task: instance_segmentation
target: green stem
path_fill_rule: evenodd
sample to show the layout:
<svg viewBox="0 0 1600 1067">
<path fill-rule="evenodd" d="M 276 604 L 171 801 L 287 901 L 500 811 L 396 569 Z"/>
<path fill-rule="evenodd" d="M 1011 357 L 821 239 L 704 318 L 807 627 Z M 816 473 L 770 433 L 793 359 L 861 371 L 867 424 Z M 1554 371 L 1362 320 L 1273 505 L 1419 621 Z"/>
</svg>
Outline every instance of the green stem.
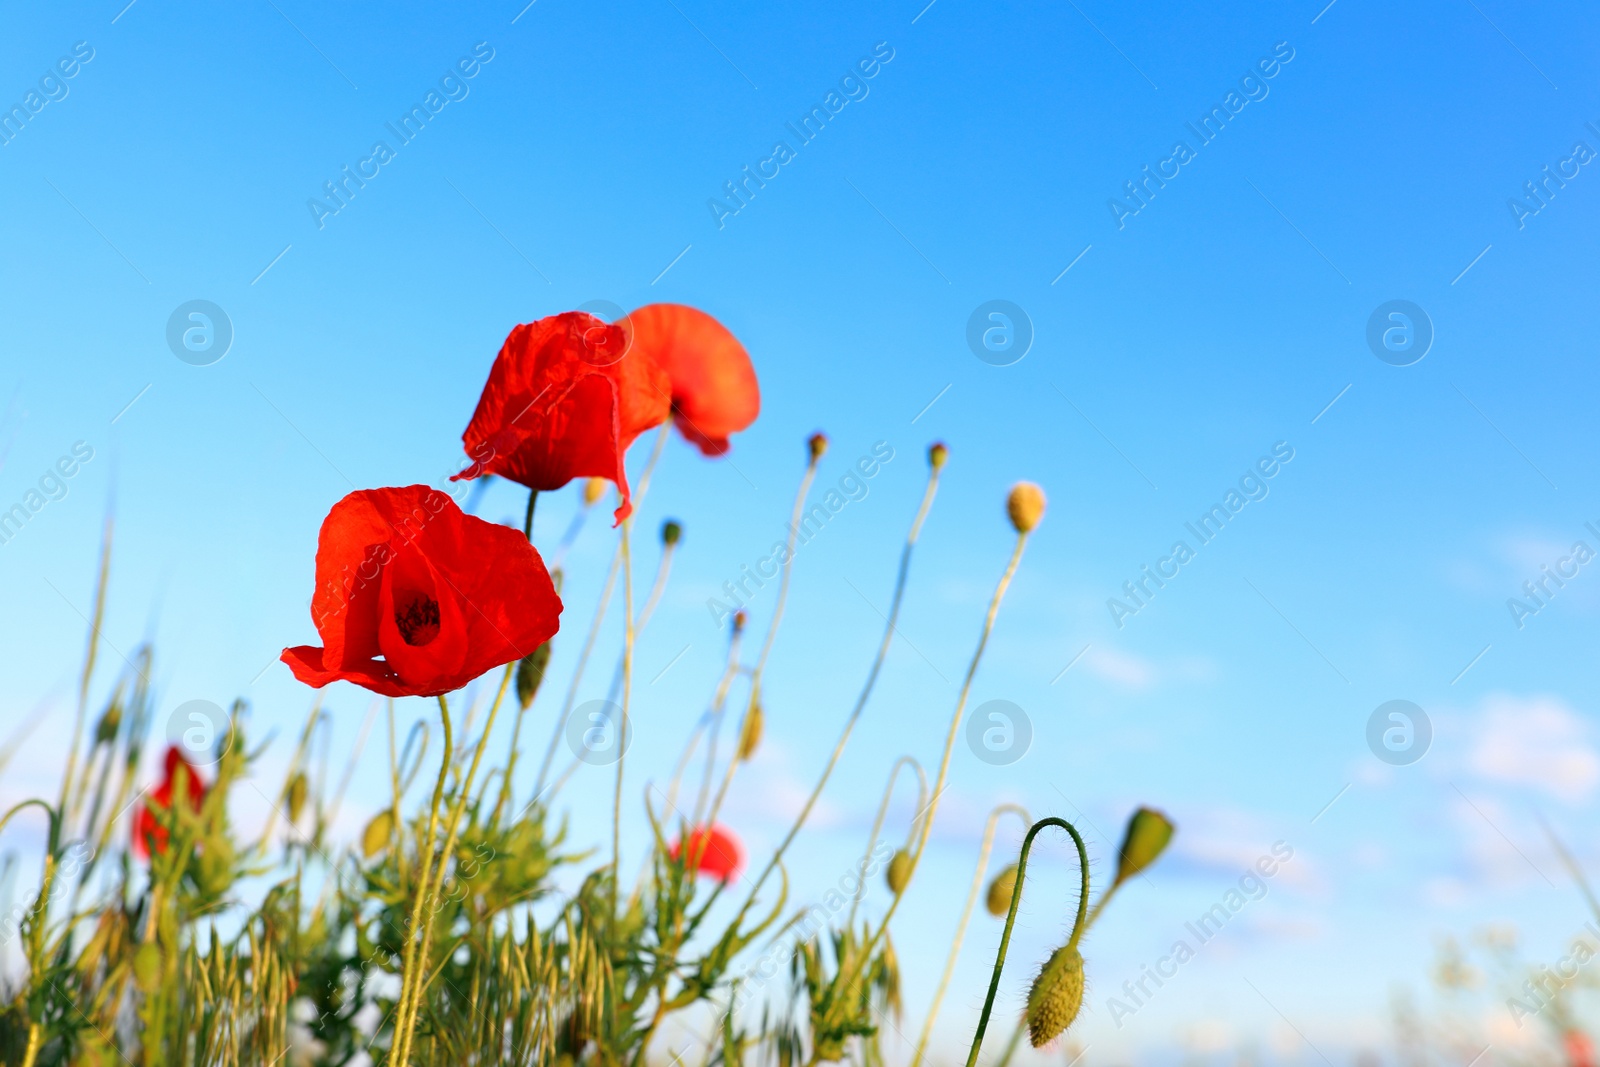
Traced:
<svg viewBox="0 0 1600 1067">
<path fill-rule="evenodd" d="M 416 1015 L 413 990 L 419 985 L 419 970 L 426 970 L 426 961 L 417 959 L 418 935 L 430 888 L 435 839 L 444 789 L 453 754 L 452 727 L 447 702 L 441 694 L 438 698 L 441 711 L 444 745 L 440 770 L 430 807 L 430 816 L 420 855 L 422 865 L 409 925 L 402 974 L 401 1000 L 398 1006 L 391 1060 L 395 1067 L 408 1067 L 412 1033 Z"/>
<path fill-rule="evenodd" d="M 523 530 L 525 537 L 531 544 L 532 540 L 531 535 L 536 503 L 539 491 L 535 489 L 530 489 L 526 508 L 524 526 Z"/>
<path fill-rule="evenodd" d="M 1089 895 L 1089 866 L 1086 847 L 1082 837 L 1072 824 L 1058 817 L 1047 817 L 1036 822 L 1027 833 L 1020 852 L 1016 879 L 1011 902 L 985 1002 L 966 1063 L 968 1067 L 975 1066 L 991 1014 L 1021 898 L 1029 855 L 1035 837 L 1046 827 L 1054 826 L 1067 830 L 1076 845 L 1080 862 L 1081 886 L 1074 926 L 1068 942 L 1068 948 L 1074 948 L 1084 929 Z"/>
<path fill-rule="evenodd" d="M 635 629 L 631 572 L 630 532 L 632 521 L 631 517 L 622 523 L 620 546 L 623 575 L 624 599 L 624 625 L 623 680 L 621 698 L 621 720 L 616 738 L 618 748 L 613 817 L 613 855 L 611 877 L 611 907 L 614 915 L 618 898 L 620 870 L 620 827 L 625 758 L 628 736 Z"/>
</svg>

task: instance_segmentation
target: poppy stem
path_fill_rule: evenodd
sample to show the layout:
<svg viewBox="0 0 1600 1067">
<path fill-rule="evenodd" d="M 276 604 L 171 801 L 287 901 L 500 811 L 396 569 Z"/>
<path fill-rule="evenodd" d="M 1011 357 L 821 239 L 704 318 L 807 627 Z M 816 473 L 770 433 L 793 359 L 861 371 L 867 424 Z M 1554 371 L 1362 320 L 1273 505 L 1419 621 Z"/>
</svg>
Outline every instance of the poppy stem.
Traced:
<svg viewBox="0 0 1600 1067">
<path fill-rule="evenodd" d="M 620 873 L 620 830 L 625 754 L 627 746 L 635 633 L 631 571 L 630 533 L 632 522 L 630 518 L 624 521 L 621 528 L 620 549 L 623 577 L 625 630 L 622 669 L 621 718 L 616 737 L 617 751 L 617 769 L 614 798 L 613 825 L 613 855 L 611 885 L 611 906 L 614 915 L 617 903 Z"/>
<path fill-rule="evenodd" d="M 539 493 L 537 489 L 530 489 L 526 510 L 523 531 L 526 539 L 532 544 L 532 529 L 536 503 Z"/>
<path fill-rule="evenodd" d="M 1089 889 L 1089 864 L 1085 844 L 1079 832 L 1071 823 L 1058 817 L 1048 817 L 1035 823 L 1027 833 L 1020 852 L 1012 898 L 996 959 L 989 988 L 966 1063 L 968 1067 L 974 1067 L 991 1014 L 1022 893 L 1028 859 L 1035 837 L 1046 827 L 1054 826 L 1067 830 L 1076 845 L 1080 862 L 1081 886 L 1075 921 L 1068 945 L 1075 946 L 1084 929 Z"/>
<path fill-rule="evenodd" d="M 871 857 L 882 829 L 900 770 L 908 765 L 914 769 L 918 779 L 919 795 L 915 811 L 921 812 L 925 807 L 928 799 L 928 785 L 925 771 L 916 759 L 908 755 L 899 758 L 892 768 L 875 818 L 860 868 L 862 875 L 844 926 L 847 930 L 853 929 L 855 917 L 866 887 L 865 873 L 871 865 Z M 911 844 L 916 828 L 916 822 L 914 818 L 908 835 L 907 848 Z"/>
<path fill-rule="evenodd" d="M 973 879 L 946 965 L 927 1013 L 911 1063 L 911 1067 L 918 1067 L 925 1051 L 946 990 L 951 979 L 964 941 L 964 937 L 978 896 L 982 888 L 999 819 L 1005 813 L 1012 812 L 1020 816 L 1026 826 L 1033 822 L 1027 810 L 1016 804 L 1000 804 L 992 810 L 988 818 Z"/>
<path fill-rule="evenodd" d="M 442 717 L 443 751 L 440 770 L 431 802 L 429 819 L 419 858 L 422 865 L 407 931 L 406 946 L 402 970 L 402 989 L 397 1011 L 391 1061 L 397 1067 L 409 1067 L 409 1056 L 416 1013 L 416 997 L 420 982 L 420 974 L 428 969 L 426 960 L 418 958 L 417 937 L 426 908 L 434 855 L 434 845 L 445 784 L 452 761 L 453 747 L 452 727 L 447 702 L 442 694 L 438 698 Z"/>
</svg>

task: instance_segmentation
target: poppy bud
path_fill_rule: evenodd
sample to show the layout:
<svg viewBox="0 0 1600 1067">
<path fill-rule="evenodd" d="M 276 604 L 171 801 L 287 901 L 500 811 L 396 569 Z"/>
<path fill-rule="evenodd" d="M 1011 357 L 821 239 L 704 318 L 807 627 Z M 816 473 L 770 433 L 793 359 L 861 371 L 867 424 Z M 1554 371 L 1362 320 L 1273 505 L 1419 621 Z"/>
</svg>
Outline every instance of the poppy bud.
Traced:
<svg viewBox="0 0 1600 1067">
<path fill-rule="evenodd" d="M 114 698 L 112 702 L 107 708 L 96 726 L 95 740 L 96 744 L 108 744 L 114 741 L 119 729 L 122 713 L 120 698 Z"/>
<path fill-rule="evenodd" d="M 894 854 L 886 870 L 886 881 L 891 892 L 897 896 L 901 894 L 909 883 L 913 868 L 912 857 L 905 849 L 899 849 Z"/>
<path fill-rule="evenodd" d="M 943 442 L 936 442 L 929 447 L 928 456 L 930 467 L 935 471 L 942 469 L 948 458 L 948 447 Z"/>
<path fill-rule="evenodd" d="M 812 435 L 808 441 L 810 457 L 813 463 L 818 462 L 828 447 L 828 439 L 825 434 L 819 432 Z"/>
<path fill-rule="evenodd" d="M 388 846 L 394 827 L 394 815 L 392 810 L 385 810 L 378 813 L 366 826 L 362 835 L 362 849 L 365 857 L 371 859 Z"/>
<path fill-rule="evenodd" d="M 1042 968 L 1032 987 L 1028 998 L 1026 1015 L 1032 1047 L 1038 1048 L 1062 1034 L 1075 1019 L 1081 1007 L 1084 984 L 1083 960 L 1075 945 L 1068 945 L 1055 950 Z"/>
<path fill-rule="evenodd" d="M 598 477 L 589 477 L 582 487 L 582 499 L 585 506 L 591 506 L 599 501 L 605 489 L 606 479 Z"/>
<path fill-rule="evenodd" d="M 742 631 L 747 621 L 747 613 L 743 610 L 739 610 L 734 613 L 732 622 L 733 632 L 736 634 Z"/>
<path fill-rule="evenodd" d="M 987 892 L 986 908 L 992 916 L 1001 917 L 1008 913 L 1015 890 L 1017 871 L 1016 864 L 1010 864 L 1001 870 L 991 882 Z"/>
<path fill-rule="evenodd" d="M 134 955 L 133 970 L 135 981 L 138 988 L 146 992 L 153 991 L 159 984 L 162 966 L 160 950 L 154 941 L 147 941 L 139 946 Z"/>
<path fill-rule="evenodd" d="M 1130 817 L 1120 850 L 1116 882 L 1123 882 L 1153 864 L 1169 843 L 1175 831 L 1175 827 L 1162 812 L 1141 806 Z"/>
<path fill-rule="evenodd" d="M 550 642 L 546 641 L 535 648 L 533 652 L 519 661 L 516 673 L 517 696 L 522 710 L 526 711 L 531 705 L 542 682 L 543 677 L 551 656 Z"/>
<path fill-rule="evenodd" d="M 662 526 L 662 542 L 669 547 L 674 546 L 681 540 L 682 532 L 682 527 L 680 523 L 674 520 L 667 520 Z"/>
<path fill-rule="evenodd" d="M 1007 510 L 1012 524 L 1019 534 L 1025 534 L 1033 530 L 1038 524 L 1044 512 L 1046 505 L 1045 495 L 1038 485 L 1030 482 L 1019 482 L 1012 488 L 1007 501 Z"/>
<path fill-rule="evenodd" d="M 308 783 L 305 774 L 297 771 L 290 780 L 286 792 L 286 801 L 288 809 L 288 819 L 291 825 L 298 823 L 306 802 L 308 790 Z"/>
<path fill-rule="evenodd" d="M 764 712 L 758 696 L 752 700 L 742 724 L 737 753 L 737 760 L 744 761 L 751 759 L 758 749 L 764 733 Z"/>
</svg>

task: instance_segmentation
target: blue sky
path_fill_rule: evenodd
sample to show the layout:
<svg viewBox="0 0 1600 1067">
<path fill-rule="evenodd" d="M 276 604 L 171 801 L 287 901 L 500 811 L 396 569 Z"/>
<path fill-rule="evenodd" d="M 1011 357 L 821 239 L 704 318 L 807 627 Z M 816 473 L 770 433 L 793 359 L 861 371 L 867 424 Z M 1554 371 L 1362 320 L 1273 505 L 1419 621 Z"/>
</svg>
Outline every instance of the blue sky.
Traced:
<svg viewBox="0 0 1600 1067">
<path fill-rule="evenodd" d="M 1597 171 L 1575 144 L 1600 152 L 1596 14 L 1580 5 L 1467 0 L 1119 7 L 1096 2 L 725 6 L 686 1 L 320 8 L 284 0 L 221 7 L 142 0 L 13 10 L 0 46 L 0 103 L 48 99 L 1 146 L 1 508 L 19 501 L 79 441 L 94 454 L 1 550 L 0 722 L 48 713 L 0 784 L 5 798 L 48 788 L 60 764 L 102 516 L 114 505 L 118 534 L 108 641 L 124 654 L 153 635 L 163 710 L 190 699 L 251 700 L 257 735 L 281 734 L 261 773 L 273 783 L 311 695 L 272 661 L 281 646 L 306 642 L 316 527 L 351 488 L 441 481 L 461 463 L 459 438 L 498 344 L 513 324 L 592 302 L 689 302 L 719 316 L 753 353 L 765 410 L 722 463 L 672 441 L 640 514 L 643 533 L 676 516 L 687 530 L 670 590 L 639 651 L 645 687 L 630 778 L 663 777 L 715 680 L 724 649 L 705 602 L 780 533 L 812 430 L 831 434 L 824 482 L 882 441 L 895 457 L 802 555 L 768 683 L 769 746 L 735 790 L 730 820 L 756 851 L 775 840 L 823 760 L 867 668 L 932 439 L 952 447 L 885 678 L 797 861 L 796 900 L 822 893 L 860 848 L 888 765 L 905 751 L 933 764 L 987 597 L 1010 545 L 1002 497 L 1019 477 L 1044 485 L 1052 505 L 1020 571 L 973 695 L 1025 708 L 1035 733 L 1026 758 L 995 768 L 959 748 L 934 848 L 897 926 L 913 1018 L 929 997 L 990 805 L 1003 799 L 1089 823 L 1104 879 L 1122 818 L 1139 802 L 1161 805 L 1181 827 L 1173 853 L 1111 908 L 1089 944 L 1090 1010 L 1076 1032 L 1097 1059 L 1228 1054 L 1245 1042 L 1288 1062 L 1385 1045 L 1390 989 L 1425 985 L 1436 936 L 1513 922 L 1531 958 L 1554 959 L 1587 916 L 1538 825 L 1543 816 L 1586 858 L 1600 772 L 1592 659 L 1600 585 L 1588 563 L 1519 627 L 1506 604 L 1600 525 L 1587 421 L 1595 384 Z M 1295 851 L 1266 891 L 1120 1028 L 1108 1003 L 1279 840 Z M 1294 458 L 1120 628 L 1106 604 L 1277 445 Z M 1011 1011 L 1064 923 L 1072 871 L 1064 855 L 1047 862 L 1025 912 L 1001 1004 Z M 613 544 L 593 522 L 569 559 L 567 628 L 533 734 L 542 742 Z M 1424 707 L 1435 736 L 1421 762 L 1392 768 L 1366 748 L 1367 717 L 1393 698 Z M 168 317 L 197 298 L 224 309 L 234 340 L 219 363 L 193 367 L 167 348 Z M 1367 347 L 1368 317 L 1391 299 L 1420 306 L 1435 336 L 1420 362 L 1395 367 Z M 1020 362 L 995 367 L 967 347 L 968 317 L 997 298 L 1024 309 L 1034 341 Z M 970 1031 L 996 936 L 979 918 L 943 1019 L 952 1045 Z M 335 215 L 307 206 L 382 139 L 393 153 Z M 783 140 L 793 153 L 734 215 L 710 203 Z M 576 834 L 604 837 L 609 789 L 598 777 L 572 786 Z M 367 695 L 329 689 L 335 754 L 354 745 Z M 433 89 L 453 97 L 404 145 L 388 129 Z M 542 504 L 535 540 L 552 546 L 577 503 L 574 488 Z M 854 95 L 808 144 L 788 129 L 837 90 Z M 1123 184 L 1164 165 L 1178 170 L 1133 214 Z M 494 520 L 521 515 L 520 495 L 500 484 L 480 508 Z M 1231 117 L 1208 144 L 1189 128 L 1216 107 Z M 758 635 L 774 604 L 770 588 L 751 605 Z M 356 785 L 375 802 L 377 748 Z M 475 74 L 440 84 L 477 47 Z M 877 53 L 871 79 L 840 82 Z"/>
</svg>

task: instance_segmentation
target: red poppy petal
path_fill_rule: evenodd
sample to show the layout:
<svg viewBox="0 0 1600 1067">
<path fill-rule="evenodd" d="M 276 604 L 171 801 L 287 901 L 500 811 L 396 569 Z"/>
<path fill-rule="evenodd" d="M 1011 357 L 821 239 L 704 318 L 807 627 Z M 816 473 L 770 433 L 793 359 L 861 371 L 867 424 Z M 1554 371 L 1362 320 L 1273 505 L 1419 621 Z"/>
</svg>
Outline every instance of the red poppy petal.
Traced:
<svg viewBox="0 0 1600 1067">
<path fill-rule="evenodd" d="M 632 334 L 634 351 L 647 355 L 665 371 L 671 383 L 673 412 L 676 426 L 707 455 L 717 455 L 728 450 L 728 436 L 749 426 L 760 412 L 759 384 L 746 349 L 719 321 L 702 311 L 678 304 L 651 304 L 628 314 L 626 324 Z"/>
</svg>

